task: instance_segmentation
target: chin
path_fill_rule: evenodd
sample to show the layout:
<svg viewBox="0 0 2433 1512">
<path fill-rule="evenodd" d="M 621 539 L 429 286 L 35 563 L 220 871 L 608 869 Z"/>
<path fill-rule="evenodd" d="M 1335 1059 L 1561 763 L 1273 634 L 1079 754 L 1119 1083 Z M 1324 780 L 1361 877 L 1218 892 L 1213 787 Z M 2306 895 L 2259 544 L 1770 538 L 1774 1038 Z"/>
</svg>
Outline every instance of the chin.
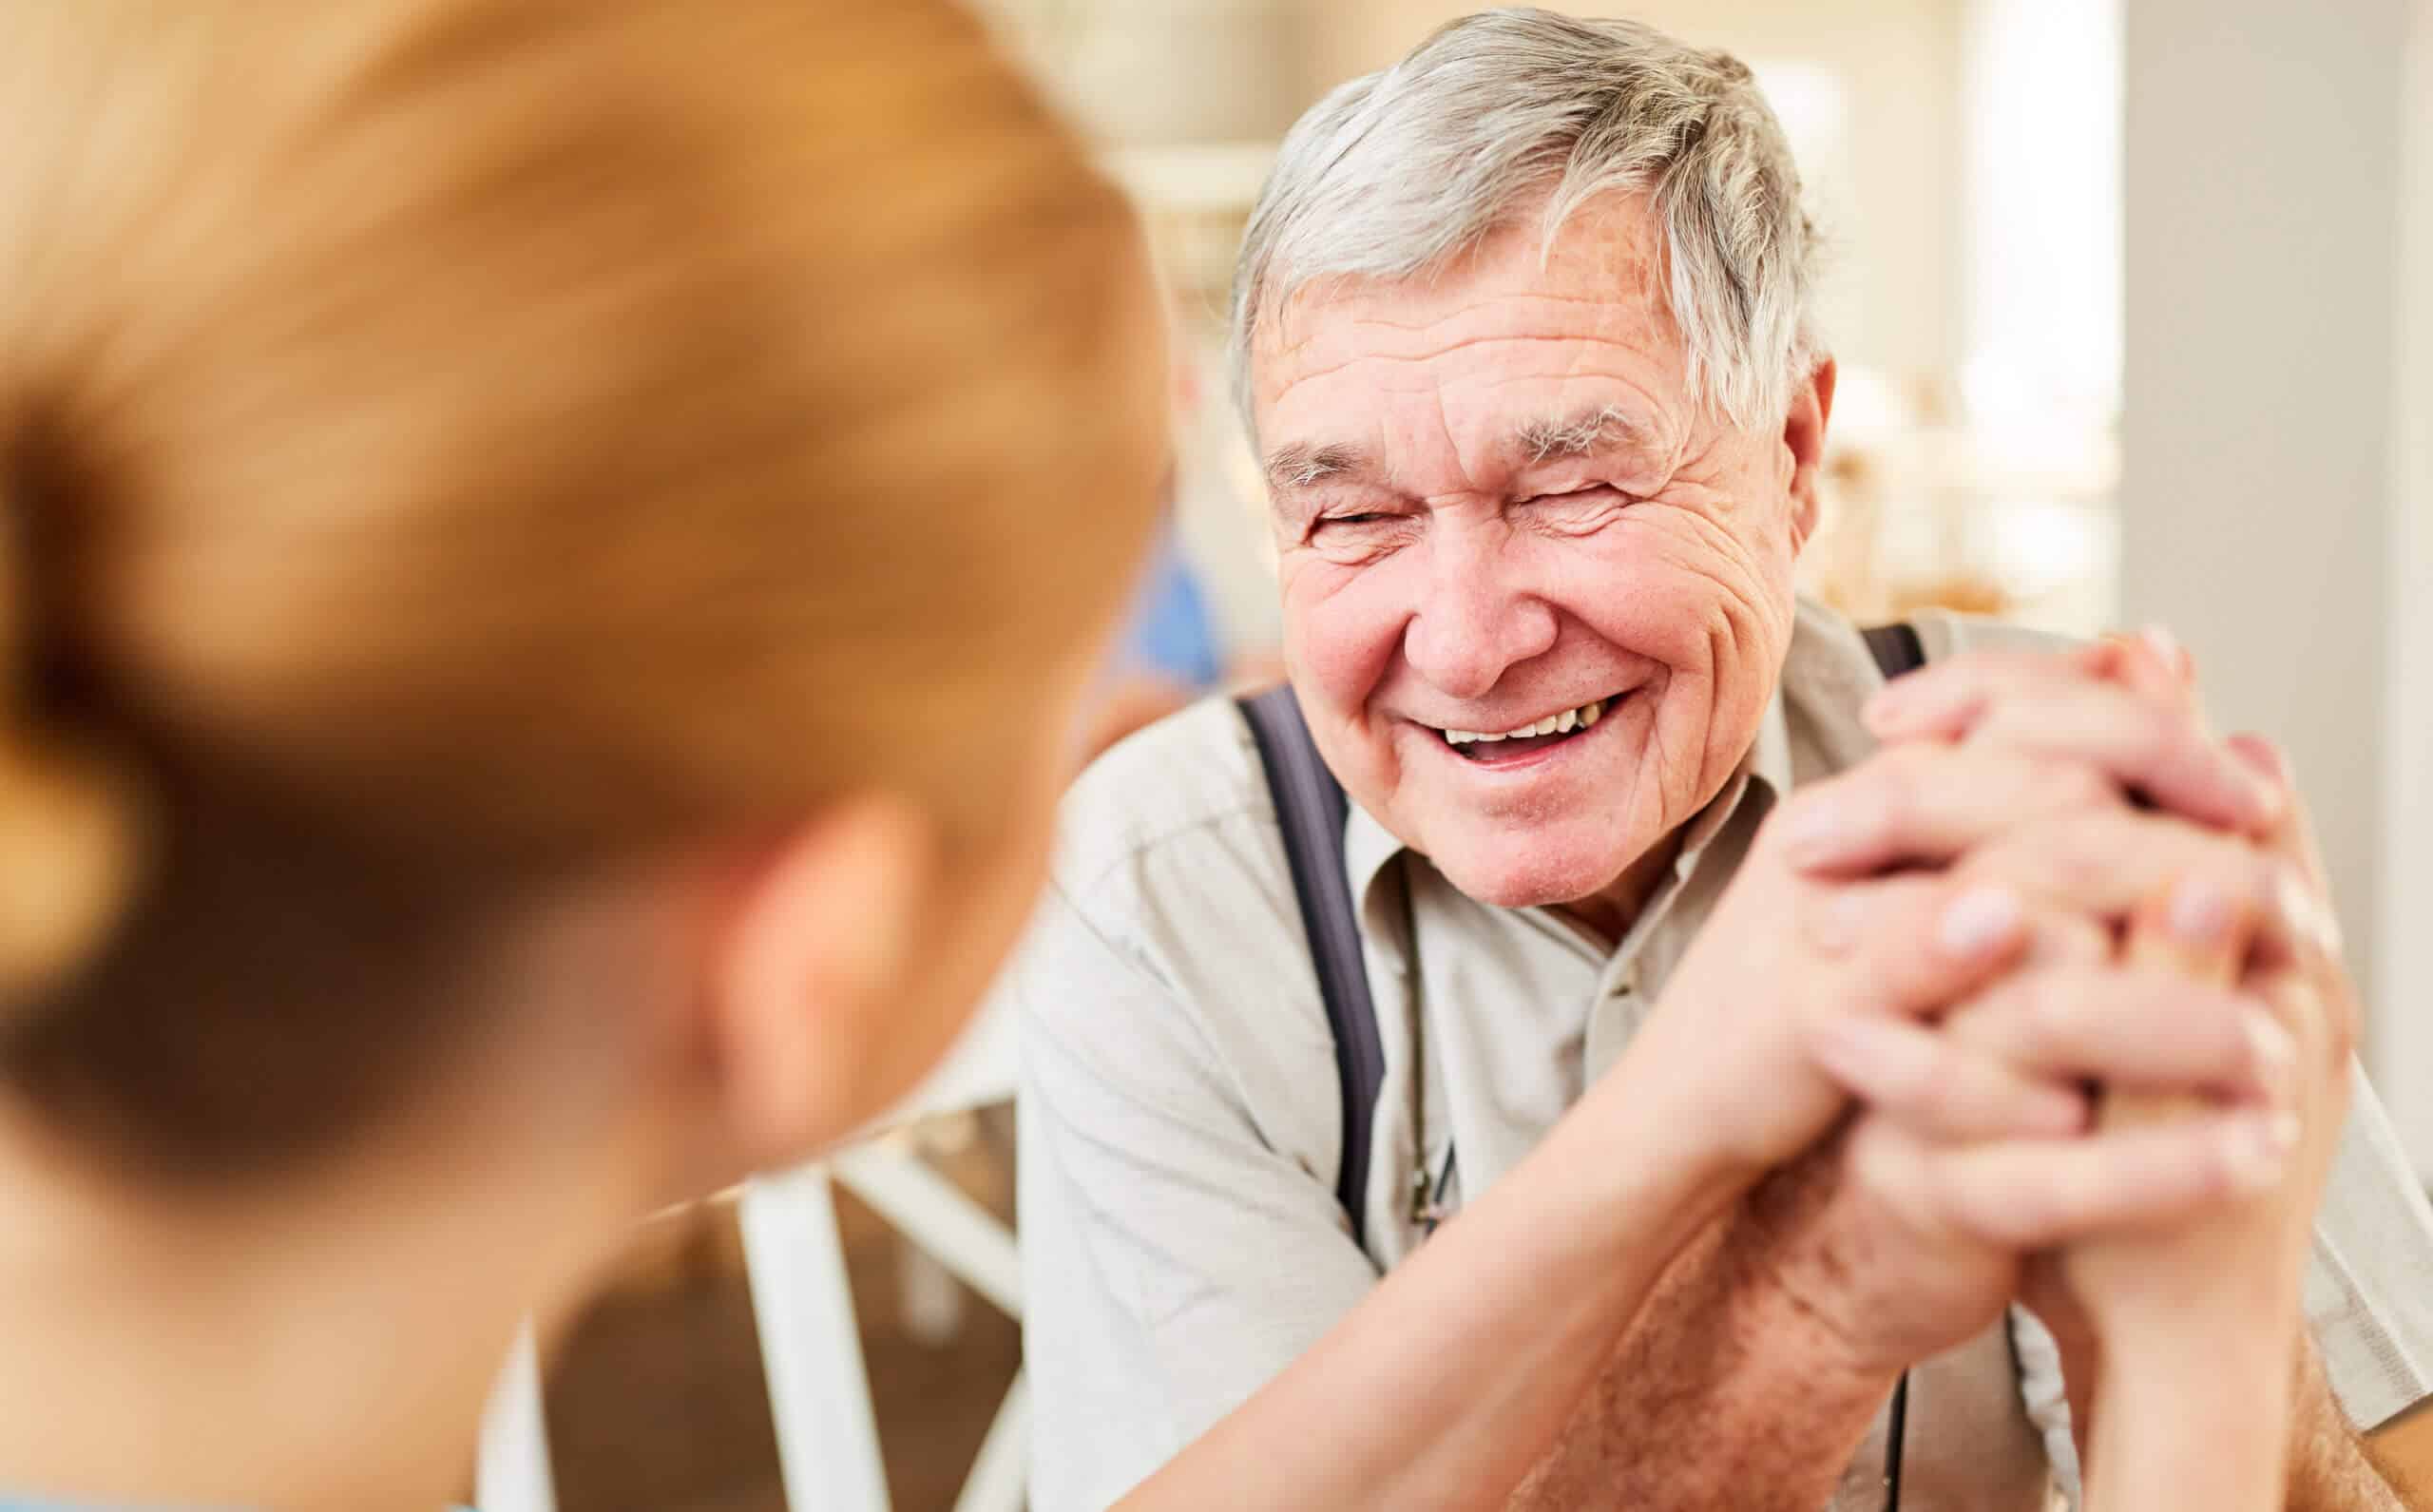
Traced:
<svg viewBox="0 0 2433 1512">
<path fill-rule="evenodd" d="M 1619 879 L 1639 852 L 1620 853 L 1607 847 L 1573 848 L 1530 836 L 1519 842 L 1507 837 L 1486 846 L 1454 846 L 1429 858 L 1443 875 L 1466 896 L 1489 906 L 1511 909 L 1566 905 L 1595 895 Z"/>
</svg>

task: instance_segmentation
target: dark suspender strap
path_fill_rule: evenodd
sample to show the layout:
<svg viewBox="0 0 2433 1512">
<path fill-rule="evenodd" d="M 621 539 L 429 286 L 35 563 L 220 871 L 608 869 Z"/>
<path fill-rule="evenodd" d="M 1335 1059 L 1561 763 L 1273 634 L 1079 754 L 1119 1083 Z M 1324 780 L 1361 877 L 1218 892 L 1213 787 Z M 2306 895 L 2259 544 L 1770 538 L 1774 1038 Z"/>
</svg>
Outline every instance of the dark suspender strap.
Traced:
<svg viewBox="0 0 2433 1512">
<path fill-rule="evenodd" d="M 1863 629 L 1861 633 L 1874 660 L 1887 681 L 1922 667 L 1926 660 L 1922 642 L 1914 626 L 1905 621 Z"/>
<path fill-rule="evenodd" d="M 1356 1241 L 1365 1244 L 1365 1201 L 1371 1158 L 1374 1115 L 1384 1074 L 1382 1044 L 1363 956 L 1357 916 L 1345 870 L 1344 826 L 1349 811 L 1347 796 L 1320 757 L 1289 684 L 1236 700 L 1252 732 L 1274 806 L 1320 992 L 1335 1044 L 1342 1120 L 1342 1154 L 1335 1191 Z M 1900 622 L 1862 631 L 1871 655 L 1887 680 L 1925 664 L 1924 647 L 1913 625 Z M 1897 1496 L 1903 1412 L 1895 1411 L 1895 1429 L 1887 1452 L 1887 1481 Z M 1906 1376 L 1896 1389 L 1896 1407 L 1906 1408 Z"/>
<path fill-rule="evenodd" d="M 1921 640 L 1913 625 L 1904 622 L 1867 628 L 1861 632 L 1872 657 L 1887 681 L 1922 667 L 1926 660 Z M 1887 1426 L 1884 1479 L 1887 1512 L 1899 1512 L 1910 1375 L 1906 1371 L 1900 1376 L 1891 1399 Z"/>
<path fill-rule="evenodd" d="M 1365 1246 L 1365 1204 L 1370 1164 L 1374 1116 L 1384 1073 L 1382 1046 L 1345 865 L 1346 794 L 1325 765 L 1309 733 L 1302 712 L 1288 684 L 1238 700 L 1255 739 L 1274 805 L 1304 928 L 1334 1043 L 1342 1111 L 1342 1152 L 1335 1191 L 1355 1240 Z"/>
</svg>

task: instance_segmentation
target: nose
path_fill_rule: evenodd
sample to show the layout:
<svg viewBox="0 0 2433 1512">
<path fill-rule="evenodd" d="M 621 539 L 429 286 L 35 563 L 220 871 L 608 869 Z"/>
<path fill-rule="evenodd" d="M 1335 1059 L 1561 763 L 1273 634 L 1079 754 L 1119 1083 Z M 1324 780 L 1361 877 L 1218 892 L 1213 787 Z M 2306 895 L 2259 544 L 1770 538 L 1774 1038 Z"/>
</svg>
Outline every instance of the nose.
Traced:
<svg viewBox="0 0 2433 1512">
<path fill-rule="evenodd" d="M 1437 531 L 1427 545 L 1432 556 L 1425 595 L 1404 634 L 1405 655 L 1412 669 L 1444 693 L 1458 699 L 1480 698 L 1492 690 L 1506 669 L 1548 651 L 1556 641 L 1558 627 L 1553 609 L 1522 584 L 1518 565 L 1509 560 L 1503 530 L 1491 527 Z"/>
</svg>

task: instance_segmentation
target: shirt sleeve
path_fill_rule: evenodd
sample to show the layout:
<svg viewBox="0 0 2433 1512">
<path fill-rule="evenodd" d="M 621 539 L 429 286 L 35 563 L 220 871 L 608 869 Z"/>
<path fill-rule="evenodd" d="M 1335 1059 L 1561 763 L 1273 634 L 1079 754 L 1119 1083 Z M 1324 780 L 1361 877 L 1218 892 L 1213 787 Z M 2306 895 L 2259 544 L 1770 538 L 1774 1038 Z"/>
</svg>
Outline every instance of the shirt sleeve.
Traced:
<svg viewBox="0 0 2433 1512">
<path fill-rule="evenodd" d="M 1351 1238 L 1331 1189 L 1331 1171 L 1264 1138 L 1236 1068 L 1229 1067 L 1190 1005 L 1140 953 L 1119 945 L 1065 895 L 1052 891 L 1009 984 L 1023 1041 L 1018 1177 L 1025 1282 L 1025 1349 L 1032 1388 L 1032 1507 L 1043 1512 L 1107 1506 L 1301 1354 L 1374 1286 L 1378 1273 Z"/>
<path fill-rule="evenodd" d="M 2350 1113 L 2318 1215 L 2312 1262 L 2306 1285 L 2306 1309 L 2333 1389 L 2349 1420 L 2361 1430 L 2373 1430 L 2433 1392 L 2433 1215 L 2384 1110 L 2362 1070 L 2353 1070 Z"/>
<path fill-rule="evenodd" d="M 2316 1220 L 2303 1306 L 2330 1386 L 2347 1419 L 2361 1431 L 2371 1431 L 2433 1392 L 2433 1215 L 2369 1081 L 2352 1065 L 2352 1102 Z M 2011 1318 L 2026 1410 L 2040 1432 L 2070 1506 L 2078 1506 L 2079 1476 L 2058 1350 L 2033 1315 L 2015 1308 Z"/>
</svg>

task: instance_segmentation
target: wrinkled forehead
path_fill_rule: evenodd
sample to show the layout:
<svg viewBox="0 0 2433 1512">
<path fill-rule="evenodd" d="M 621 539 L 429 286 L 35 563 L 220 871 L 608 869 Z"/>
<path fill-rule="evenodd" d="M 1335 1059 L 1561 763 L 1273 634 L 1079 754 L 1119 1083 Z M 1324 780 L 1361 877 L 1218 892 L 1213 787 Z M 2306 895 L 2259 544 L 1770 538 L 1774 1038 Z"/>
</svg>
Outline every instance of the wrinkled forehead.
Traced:
<svg viewBox="0 0 2433 1512">
<path fill-rule="evenodd" d="M 1309 425 L 1339 428 L 1367 411 L 1401 403 L 1451 405 L 1466 412 L 1512 408 L 1533 411 L 1550 404 L 1600 402 L 1596 390 L 1619 385 L 1649 410 L 1685 418 L 1692 410 L 1683 347 L 1669 304 L 1661 237 L 1644 200 L 1630 196 L 1583 208 L 1546 240 L 1532 211 L 1441 267 L 1408 278 L 1335 277 L 1304 281 L 1258 322 L 1250 347 L 1255 421 L 1263 444 Z"/>
</svg>

